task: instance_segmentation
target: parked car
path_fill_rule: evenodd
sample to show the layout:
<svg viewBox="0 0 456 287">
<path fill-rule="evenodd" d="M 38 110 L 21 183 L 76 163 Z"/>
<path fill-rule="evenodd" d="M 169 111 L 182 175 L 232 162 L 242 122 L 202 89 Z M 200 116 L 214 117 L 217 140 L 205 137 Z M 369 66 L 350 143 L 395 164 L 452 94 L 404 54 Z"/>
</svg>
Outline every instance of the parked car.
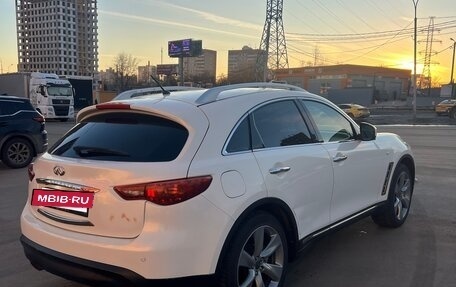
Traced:
<svg viewBox="0 0 456 287">
<path fill-rule="evenodd" d="M 118 100 L 123 100 L 138 97 L 157 94 L 160 94 L 164 91 L 159 87 L 149 87 L 147 88 L 133 89 L 122 92 L 115 97 L 114 96 L 113 101 Z M 201 88 L 194 87 L 180 86 L 165 86 L 164 89 L 169 92 L 179 91 L 194 90 L 200 90 Z"/>
<path fill-rule="evenodd" d="M 367 123 L 357 123 L 331 102 L 291 85 L 271 83 L 248 83 L 201 90 L 174 92 L 167 96 L 148 97 L 100 104 L 83 109 L 78 113 L 77 124 L 29 168 L 29 185 L 28 198 L 21 216 L 22 242 L 26 256 L 35 267 L 76 281 L 95 280 L 110 284 L 127 281 L 142 282 L 147 280 L 212 275 L 220 286 L 282 286 L 290 257 L 304 245 L 326 233 L 368 215 L 379 225 L 394 228 L 403 225 L 409 213 L 414 186 L 415 170 L 414 159 L 410 148 L 399 136 L 389 133 L 377 133 L 375 127 Z"/>
<path fill-rule="evenodd" d="M 447 99 L 442 101 L 435 106 L 435 112 L 439 115 L 449 115 L 451 119 L 456 117 L 456 99 Z"/>
<path fill-rule="evenodd" d="M 366 107 L 356 104 L 339 104 L 341 105 L 337 105 L 352 118 L 355 119 L 361 119 L 366 118 L 370 116 L 370 110 Z"/>
<path fill-rule="evenodd" d="M 0 95 L 0 159 L 5 165 L 11 168 L 22 168 L 28 166 L 37 155 L 44 152 L 48 148 L 47 134 L 45 127 L 45 120 L 43 116 L 33 108 L 28 98 Z"/>
</svg>

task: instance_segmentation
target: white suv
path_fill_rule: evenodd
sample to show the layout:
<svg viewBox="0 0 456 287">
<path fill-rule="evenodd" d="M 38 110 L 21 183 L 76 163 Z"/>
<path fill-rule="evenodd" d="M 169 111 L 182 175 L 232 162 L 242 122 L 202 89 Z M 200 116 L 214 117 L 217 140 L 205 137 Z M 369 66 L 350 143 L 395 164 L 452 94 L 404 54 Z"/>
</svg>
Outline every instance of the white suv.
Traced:
<svg viewBox="0 0 456 287">
<path fill-rule="evenodd" d="M 377 133 L 375 127 L 366 123 L 357 124 L 335 105 L 324 99 L 291 85 L 271 83 L 249 83 L 202 90 L 186 91 L 129 100 L 110 102 L 85 108 L 79 112 L 76 125 L 29 168 L 29 196 L 21 217 L 22 241 L 26 255 L 34 266 L 73 280 L 107 282 L 138 281 L 214 274 L 219 286 L 283 286 L 288 259 L 303 245 L 325 233 L 363 216 L 371 215 L 374 221 L 382 226 L 397 227 L 403 224 L 409 212 L 414 183 L 415 165 L 409 146 L 396 135 Z"/>
</svg>

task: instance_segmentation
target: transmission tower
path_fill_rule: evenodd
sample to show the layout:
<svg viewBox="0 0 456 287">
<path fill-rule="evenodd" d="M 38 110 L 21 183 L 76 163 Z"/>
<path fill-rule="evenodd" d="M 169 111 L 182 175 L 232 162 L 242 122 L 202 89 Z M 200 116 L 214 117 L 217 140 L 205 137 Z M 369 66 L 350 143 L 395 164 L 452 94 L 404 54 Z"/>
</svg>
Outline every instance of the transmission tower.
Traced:
<svg viewBox="0 0 456 287">
<path fill-rule="evenodd" d="M 268 75 L 268 71 L 273 71 L 282 68 L 288 68 L 288 60 L 285 36 L 282 17 L 283 11 L 283 0 L 267 0 L 266 19 L 261 40 L 260 47 L 256 63 L 256 76 L 258 81 L 266 81 L 272 77 Z"/>
<path fill-rule="evenodd" d="M 430 89 L 432 85 L 431 80 L 432 82 L 431 73 L 431 64 L 436 64 L 431 61 L 432 56 L 434 53 L 433 49 L 432 51 L 433 42 L 435 42 L 434 37 L 434 30 L 435 32 L 434 23 L 434 17 L 430 17 L 430 19 L 427 31 L 426 47 L 424 61 L 423 70 L 420 79 L 420 87 L 421 89 L 425 88 L 429 88 Z"/>
</svg>

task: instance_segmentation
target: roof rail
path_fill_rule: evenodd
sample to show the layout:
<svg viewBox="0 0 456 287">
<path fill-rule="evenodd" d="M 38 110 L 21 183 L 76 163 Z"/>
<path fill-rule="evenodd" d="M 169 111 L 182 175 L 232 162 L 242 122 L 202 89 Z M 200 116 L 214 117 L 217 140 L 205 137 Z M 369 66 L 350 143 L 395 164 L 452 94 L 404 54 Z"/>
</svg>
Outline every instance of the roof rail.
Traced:
<svg viewBox="0 0 456 287">
<path fill-rule="evenodd" d="M 253 82 L 251 83 L 245 83 L 222 86 L 212 88 L 204 92 L 196 101 L 197 104 L 205 104 L 216 101 L 220 93 L 225 91 L 237 89 L 242 88 L 271 88 L 288 90 L 295 91 L 307 91 L 297 86 L 287 84 L 283 84 L 267 82 Z"/>
</svg>

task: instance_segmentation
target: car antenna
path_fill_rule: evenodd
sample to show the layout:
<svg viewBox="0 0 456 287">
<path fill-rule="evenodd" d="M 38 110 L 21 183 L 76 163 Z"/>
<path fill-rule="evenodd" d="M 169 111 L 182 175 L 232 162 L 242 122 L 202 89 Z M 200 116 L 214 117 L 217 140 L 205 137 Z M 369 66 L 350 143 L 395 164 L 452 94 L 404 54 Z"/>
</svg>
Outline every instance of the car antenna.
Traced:
<svg viewBox="0 0 456 287">
<path fill-rule="evenodd" d="M 150 75 L 150 76 L 161 89 L 162 91 L 163 96 L 171 95 L 169 94 L 171 93 L 163 88 L 163 87 L 157 79 L 152 75 Z"/>
</svg>

